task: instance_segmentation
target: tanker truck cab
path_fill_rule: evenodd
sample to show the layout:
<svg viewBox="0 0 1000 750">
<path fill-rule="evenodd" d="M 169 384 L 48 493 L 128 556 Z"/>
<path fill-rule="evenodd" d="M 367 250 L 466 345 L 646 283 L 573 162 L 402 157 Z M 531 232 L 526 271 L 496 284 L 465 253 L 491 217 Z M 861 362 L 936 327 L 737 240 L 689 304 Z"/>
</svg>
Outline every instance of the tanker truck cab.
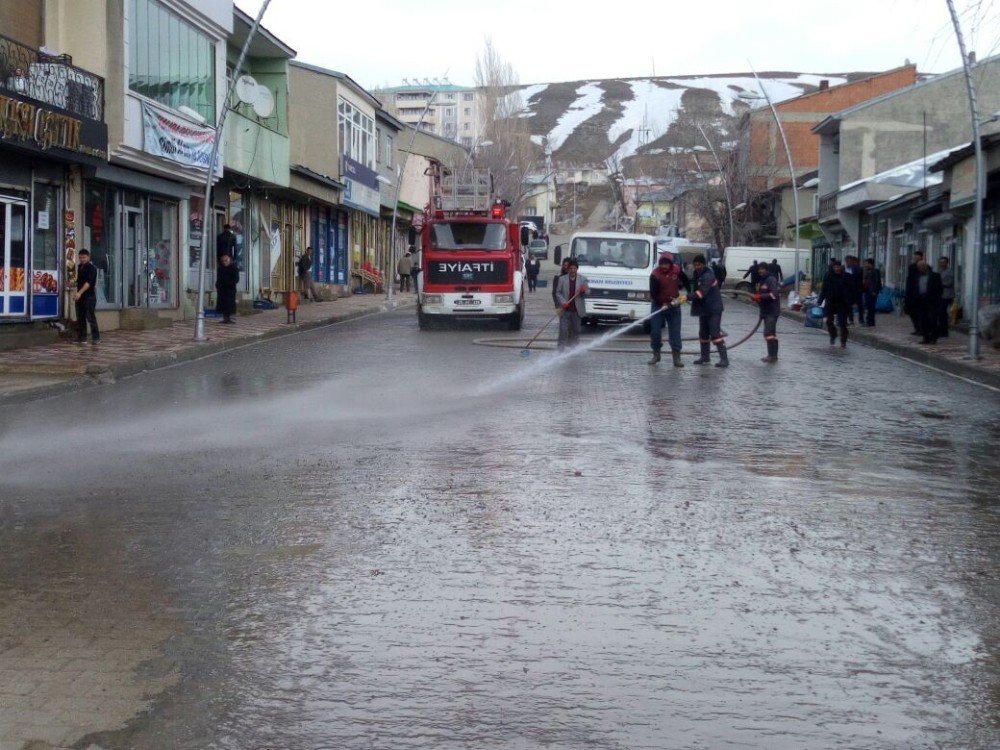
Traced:
<svg viewBox="0 0 1000 750">
<path fill-rule="evenodd" d="M 608 232 L 604 233 L 578 233 L 573 235 L 568 248 L 569 256 L 575 258 L 579 264 L 579 272 L 587 279 L 589 289 L 585 299 L 585 322 L 592 325 L 601 322 L 626 323 L 645 318 L 650 311 L 649 277 L 655 265 L 654 238 L 648 235 Z M 555 263 L 561 262 L 561 246 L 556 250 Z"/>
</svg>

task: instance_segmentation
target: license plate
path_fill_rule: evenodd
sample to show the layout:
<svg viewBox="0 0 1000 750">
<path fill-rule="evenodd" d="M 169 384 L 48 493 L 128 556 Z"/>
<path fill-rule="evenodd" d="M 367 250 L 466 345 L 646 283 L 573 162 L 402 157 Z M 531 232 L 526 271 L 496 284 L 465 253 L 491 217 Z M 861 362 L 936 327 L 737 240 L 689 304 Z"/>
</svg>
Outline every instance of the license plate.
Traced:
<svg viewBox="0 0 1000 750">
<path fill-rule="evenodd" d="M 454 301 L 454 304 L 458 306 L 475 306 L 481 304 L 481 300 L 475 299 L 459 299 Z"/>
</svg>

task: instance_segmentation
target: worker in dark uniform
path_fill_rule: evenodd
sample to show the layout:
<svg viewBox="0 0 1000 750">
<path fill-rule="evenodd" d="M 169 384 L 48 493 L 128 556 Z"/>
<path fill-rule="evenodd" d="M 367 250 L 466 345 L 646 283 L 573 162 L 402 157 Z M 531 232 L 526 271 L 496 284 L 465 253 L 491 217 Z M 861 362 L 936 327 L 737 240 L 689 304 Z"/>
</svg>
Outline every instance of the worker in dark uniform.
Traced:
<svg viewBox="0 0 1000 750">
<path fill-rule="evenodd" d="M 757 292 L 752 295 L 753 299 L 758 303 L 760 310 L 760 315 L 764 328 L 764 336 L 768 354 L 760 361 L 768 363 L 778 362 L 778 338 L 776 332 L 776 327 L 780 312 L 780 289 L 781 281 L 774 274 L 770 266 L 762 263 L 758 265 L 758 275 Z"/>
<path fill-rule="evenodd" d="M 848 334 L 847 317 L 854 298 L 854 286 L 850 277 L 845 274 L 843 264 L 838 260 L 834 260 L 830 269 L 825 276 L 818 302 L 824 309 L 831 346 L 835 344 L 837 339 L 837 329 L 835 325 L 840 328 L 841 348 L 846 348 Z"/>
<path fill-rule="evenodd" d="M 661 360 L 662 340 L 662 330 L 665 324 L 668 329 L 668 338 L 674 367 L 683 367 L 681 360 L 682 341 L 681 334 L 682 313 L 680 308 L 681 292 L 689 289 L 690 282 L 686 275 L 674 261 L 674 255 L 666 251 L 659 257 L 658 266 L 650 275 L 650 290 L 651 308 L 654 313 L 650 319 L 651 347 L 654 355 L 648 364 L 655 365 Z"/>
<path fill-rule="evenodd" d="M 705 255 L 698 254 L 693 260 L 692 299 L 692 315 L 699 318 L 699 336 L 701 355 L 693 364 L 706 364 L 710 362 L 711 343 L 716 345 L 719 357 L 716 367 L 729 367 L 729 362 L 724 337 L 721 328 L 721 318 L 724 307 L 720 287 L 710 267 L 706 265 Z"/>
<path fill-rule="evenodd" d="M 557 299 L 557 289 L 560 278 L 568 273 L 570 257 L 566 257 L 562 261 L 560 270 L 553 279 L 551 295 L 552 294 L 553 305 L 556 310 L 561 310 L 561 306 Z"/>
</svg>

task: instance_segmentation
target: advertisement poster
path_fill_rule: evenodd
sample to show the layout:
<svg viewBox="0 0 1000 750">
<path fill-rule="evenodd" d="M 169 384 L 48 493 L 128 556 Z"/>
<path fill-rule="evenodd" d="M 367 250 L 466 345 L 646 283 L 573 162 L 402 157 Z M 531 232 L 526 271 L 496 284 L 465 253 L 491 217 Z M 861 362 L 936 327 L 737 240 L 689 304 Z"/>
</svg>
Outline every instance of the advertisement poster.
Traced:
<svg viewBox="0 0 1000 750">
<path fill-rule="evenodd" d="M 142 109 L 144 135 L 143 148 L 148 153 L 182 163 L 198 167 L 209 168 L 215 133 L 213 129 L 201 127 L 168 116 L 144 103 Z"/>
<path fill-rule="evenodd" d="M 54 270 L 47 271 L 43 270 L 32 270 L 31 290 L 32 294 L 57 294 L 59 290 L 58 279 L 58 271 Z"/>
</svg>

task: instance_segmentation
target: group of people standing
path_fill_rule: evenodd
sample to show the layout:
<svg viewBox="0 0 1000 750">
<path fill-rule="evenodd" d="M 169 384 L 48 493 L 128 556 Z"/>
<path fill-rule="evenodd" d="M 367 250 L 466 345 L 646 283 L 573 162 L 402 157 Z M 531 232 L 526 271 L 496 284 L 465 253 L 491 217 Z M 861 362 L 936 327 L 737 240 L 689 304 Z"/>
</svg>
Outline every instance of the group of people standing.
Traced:
<svg viewBox="0 0 1000 750">
<path fill-rule="evenodd" d="M 883 286 L 881 274 L 872 258 L 866 259 L 862 267 L 858 256 L 847 255 L 842 263 L 839 259 L 832 260 L 824 278 L 818 302 L 823 307 L 831 345 L 836 344 L 839 335 L 841 348 L 846 348 L 848 337 L 848 327 L 854 324 L 855 308 L 861 326 L 874 327 L 875 321 L 877 300 Z"/>
<path fill-rule="evenodd" d="M 923 252 L 917 250 L 913 256 L 913 261 L 908 268 L 904 296 L 904 312 L 910 317 L 913 327 L 911 335 L 920 335 L 924 344 L 935 344 L 939 337 L 948 337 L 950 308 L 955 301 L 955 282 L 954 271 L 950 266 L 950 258 L 942 256 L 938 260 L 937 272 L 926 262 Z"/>
</svg>

